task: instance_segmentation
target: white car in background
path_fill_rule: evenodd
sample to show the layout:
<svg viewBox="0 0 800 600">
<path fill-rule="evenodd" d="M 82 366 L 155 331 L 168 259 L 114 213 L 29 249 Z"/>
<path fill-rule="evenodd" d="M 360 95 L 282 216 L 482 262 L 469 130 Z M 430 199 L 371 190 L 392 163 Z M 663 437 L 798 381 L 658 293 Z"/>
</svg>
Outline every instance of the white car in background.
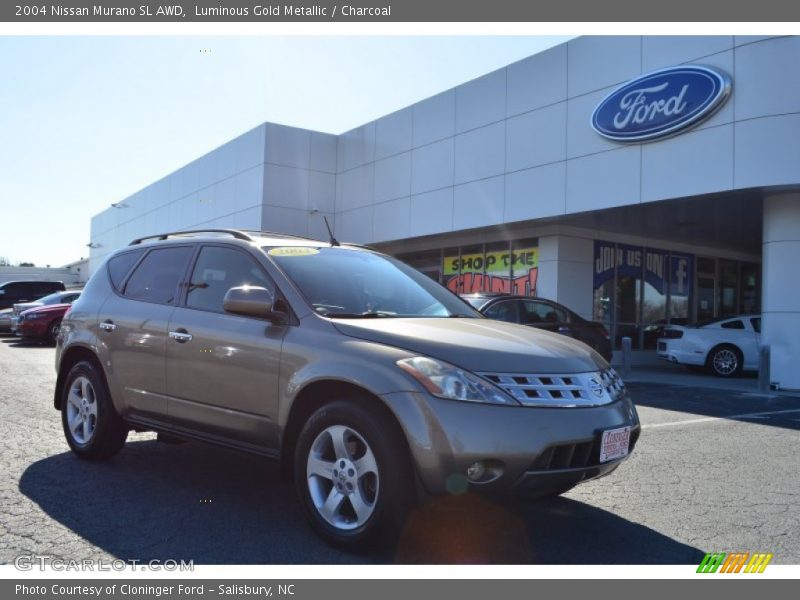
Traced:
<svg viewBox="0 0 800 600">
<path fill-rule="evenodd" d="M 704 368 L 713 374 L 722 377 L 733 377 L 745 370 L 754 371 L 758 369 L 758 360 L 761 323 L 761 317 L 757 315 L 743 315 L 721 319 L 698 327 L 671 325 L 664 328 L 664 336 L 657 341 L 657 356 L 674 363 L 685 365 L 691 368 Z"/>
</svg>

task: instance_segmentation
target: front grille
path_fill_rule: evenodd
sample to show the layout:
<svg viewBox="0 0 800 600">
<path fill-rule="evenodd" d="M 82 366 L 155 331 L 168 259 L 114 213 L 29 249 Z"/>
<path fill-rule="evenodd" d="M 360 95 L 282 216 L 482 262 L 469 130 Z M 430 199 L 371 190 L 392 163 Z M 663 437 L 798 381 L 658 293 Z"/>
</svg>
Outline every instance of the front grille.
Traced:
<svg viewBox="0 0 800 600">
<path fill-rule="evenodd" d="M 524 406 L 547 407 L 563 407 L 596 406 L 610 403 L 618 399 L 624 392 L 624 385 L 621 379 L 611 367 L 600 372 L 549 375 L 506 373 L 478 373 L 483 377 L 500 387 Z"/>
<path fill-rule="evenodd" d="M 582 468 L 598 464 L 599 460 L 599 449 L 594 441 L 588 441 L 575 444 L 567 444 L 549 447 L 539 455 L 532 465 L 530 470 L 536 471 L 570 469 L 573 468 Z"/>
<path fill-rule="evenodd" d="M 587 468 L 600 465 L 600 443 L 599 439 L 569 444 L 556 445 L 547 447 L 536 459 L 528 470 L 533 471 L 542 471 Z M 636 428 L 631 434 L 629 445 L 629 454 L 632 453 L 639 436 L 640 430 Z"/>
</svg>

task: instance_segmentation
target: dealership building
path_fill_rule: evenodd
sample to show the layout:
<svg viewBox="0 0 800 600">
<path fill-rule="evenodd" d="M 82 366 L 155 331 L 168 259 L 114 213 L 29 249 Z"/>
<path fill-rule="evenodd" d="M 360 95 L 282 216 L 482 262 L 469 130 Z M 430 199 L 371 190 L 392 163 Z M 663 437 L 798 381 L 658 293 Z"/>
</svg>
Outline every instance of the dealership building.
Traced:
<svg viewBox="0 0 800 600">
<path fill-rule="evenodd" d="M 339 240 L 367 244 L 396 256 L 458 292 L 487 291 L 536 295 L 554 299 L 585 317 L 605 322 L 616 341 L 628 334 L 636 347 L 646 343 L 645 326 L 660 322 L 693 323 L 733 314 L 762 313 L 761 341 L 770 347 L 770 379 L 778 389 L 800 389 L 800 58 L 800 38 L 743 36 L 607 36 L 578 38 L 495 71 L 337 136 L 266 122 L 92 217 L 90 270 L 95 270 L 109 253 L 139 236 L 183 229 L 212 228 L 260 229 L 327 239 L 323 217 L 327 215 Z"/>
</svg>

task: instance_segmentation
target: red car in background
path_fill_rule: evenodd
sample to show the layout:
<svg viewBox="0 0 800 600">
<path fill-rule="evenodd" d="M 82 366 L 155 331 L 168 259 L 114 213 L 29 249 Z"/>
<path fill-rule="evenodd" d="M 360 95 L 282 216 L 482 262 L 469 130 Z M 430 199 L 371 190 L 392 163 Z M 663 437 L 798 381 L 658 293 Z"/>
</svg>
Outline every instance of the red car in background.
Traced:
<svg viewBox="0 0 800 600">
<path fill-rule="evenodd" d="M 34 338 L 55 343 L 59 330 L 63 316 L 67 313 L 72 304 L 57 304 L 43 306 L 30 309 L 21 313 L 16 324 L 16 329 L 15 334 L 20 337 L 27 338 Z"/>
</svg>

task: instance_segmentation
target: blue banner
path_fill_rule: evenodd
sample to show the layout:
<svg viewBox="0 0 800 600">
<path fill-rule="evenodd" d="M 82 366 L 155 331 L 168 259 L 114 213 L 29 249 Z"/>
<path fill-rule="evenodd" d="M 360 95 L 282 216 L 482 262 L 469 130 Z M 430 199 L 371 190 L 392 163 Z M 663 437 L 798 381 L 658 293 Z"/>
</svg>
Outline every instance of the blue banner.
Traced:
<svg viewBox="0 0 800 600">
<path fill-rule="evenodd" d="M 613 279 L 615 270 L 620 277 L 629 276 L 637 279 L 644 277 L 645 281 L 661 294 L 666 294 L 668 285 L 673 296 L 689 297 L 691 290 L 693 257 L 687 254 L 672 252 L 670 257 L 669 251 L 595 240 L 593 283 L 594 289 L 598 289 L 606 282 Z"/>
</svg>

